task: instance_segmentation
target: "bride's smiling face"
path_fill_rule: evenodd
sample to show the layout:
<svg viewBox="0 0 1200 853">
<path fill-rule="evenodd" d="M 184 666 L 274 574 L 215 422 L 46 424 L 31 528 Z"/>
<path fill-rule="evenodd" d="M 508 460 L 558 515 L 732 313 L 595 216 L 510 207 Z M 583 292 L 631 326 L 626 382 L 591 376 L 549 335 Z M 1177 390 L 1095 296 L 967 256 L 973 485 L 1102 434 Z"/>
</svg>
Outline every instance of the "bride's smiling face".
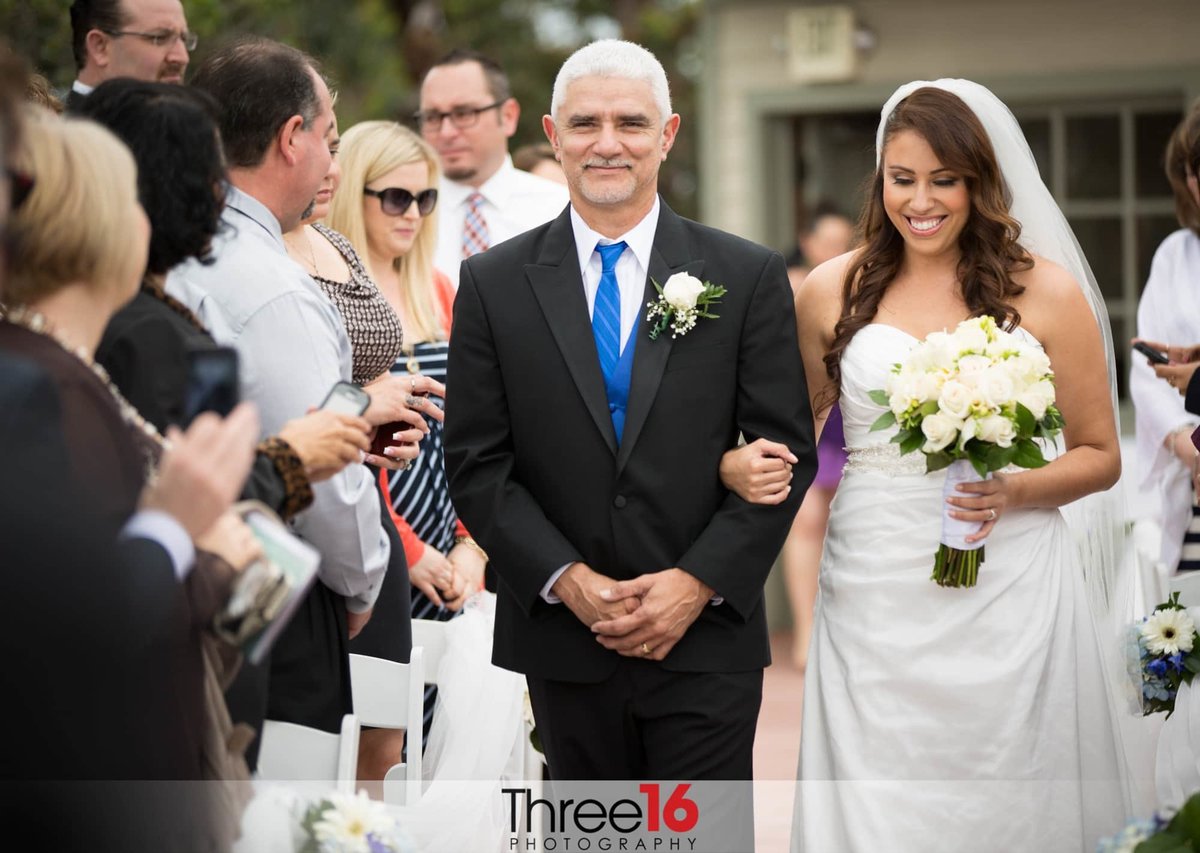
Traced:
<svg viewBox="0 0 1200 853">
<path fill-rule="evenodd" d="M 958 251 L 958 239 L 970 216 L 971 201 L 964 177 L 942 164 L 924 137 L 911 130 L 902 130 L 888 140 L 883 153 L 883 206 L 890 220 L 905 240 L 907 250 L 926 255 L 936 255 Z"/>
</svg>

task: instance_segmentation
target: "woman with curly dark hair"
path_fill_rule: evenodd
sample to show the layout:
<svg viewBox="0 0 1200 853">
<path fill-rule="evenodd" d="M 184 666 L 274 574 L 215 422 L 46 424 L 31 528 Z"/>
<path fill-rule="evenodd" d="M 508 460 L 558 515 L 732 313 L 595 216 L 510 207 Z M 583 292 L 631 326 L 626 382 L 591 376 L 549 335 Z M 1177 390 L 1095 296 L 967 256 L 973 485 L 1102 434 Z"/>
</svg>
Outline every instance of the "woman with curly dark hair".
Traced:
<svg viewBox="0 0 1200 853">
<path fill-rule="evenodd" d="M 1112 487 L 1121 474 L 1108 321 L 1085 261 L 1038 173 L 1014 117 L 990 91 L 968 81 L 948 80 L 906 85 L 885 105 L 878 140 L 878 163 L 860 222 L 861 246 L 813 270 L 795 299 L 800 343 L 818 426 L 835 400 L 842 410 L 849 460 L 830 512 L 806 682 L 793 850 L 1093 850 L 1099 836 L 1120 829 L 1125 811 L 1122 770 L 1096 626 L 1075 530 L 1070 529 L 1060 507 Z M 1065 448 L 1043 469 L 1005 470 L 944 495 L 945 471 L 927 473 L 922 453 L 901 456 L 891 428 L 871 430 L 885 410 L 868 392 L 885 388 L 892 369 L 928 334 L 986 314 L 1049 357 L 1065 427 Z M 967 542 L 987 541 L 986 560 L 973 587 L 942 587 L 930 579 L 946 503 L 953 518 L 979 525 Z M 1087 534 L 1098 540 L 1110 532 L 1095 526 Z M 1102 566 L 1088 564 L 1089 579 Z"/>
</svg>

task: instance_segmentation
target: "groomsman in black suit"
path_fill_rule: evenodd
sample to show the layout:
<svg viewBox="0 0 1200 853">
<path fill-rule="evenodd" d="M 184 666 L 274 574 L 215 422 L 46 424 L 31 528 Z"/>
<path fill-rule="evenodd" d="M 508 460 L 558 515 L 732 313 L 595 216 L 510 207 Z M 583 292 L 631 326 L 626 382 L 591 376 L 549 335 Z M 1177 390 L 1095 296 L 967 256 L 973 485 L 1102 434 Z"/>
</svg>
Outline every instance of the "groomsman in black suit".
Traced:
<svg viewBox="0 0 1200 853">
<path fill-rule="evenodd" d="M 463 262 L 456 305 L 446 424 L 446 459 L 454 505 L 500 575 L 493 662 L 525 675 L 553 779 L 752 779 L 752 742 L 761 698 L 762 670 L 770 659 L 763 600 L 763 584 L 815 469 L 813 430 L 785 265 L 777 252 L 676 216 L 657 194 L 657 175 L 676 138 L 681 118 L 671 112 L 665 71 L 652 54 L 635 44 L 608 40 L 585 46 L 558 73 L 545 129 L 568 178 L 571 204 L 558 218 Z M 784 442 L 798 458 L 790 496 L 777 507 L 751 506 L 721 487 L 718 462 L 741 434 Z M 669 290 L 687 305 L 689 288 L 706 281 L 727 291 L 687 332 L 653 335 L 646 304 L 659 300 L 656 287 L 683 272 Z"/>
</svg>

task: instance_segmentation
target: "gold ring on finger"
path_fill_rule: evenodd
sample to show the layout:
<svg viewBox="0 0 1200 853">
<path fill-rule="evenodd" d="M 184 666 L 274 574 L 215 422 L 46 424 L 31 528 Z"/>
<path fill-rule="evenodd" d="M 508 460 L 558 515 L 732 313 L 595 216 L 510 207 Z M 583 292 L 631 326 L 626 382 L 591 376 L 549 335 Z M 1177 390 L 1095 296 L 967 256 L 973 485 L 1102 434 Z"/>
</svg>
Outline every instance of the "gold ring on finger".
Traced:
<svg viewBox="0 0 1200 853">
<path fill-rule="evenodd" d="M 646 642 L 643 642 L 640 647 L 643 655 L 647 656 L 651 654 L 652 650 L 647 644 Z"/>
</svg>

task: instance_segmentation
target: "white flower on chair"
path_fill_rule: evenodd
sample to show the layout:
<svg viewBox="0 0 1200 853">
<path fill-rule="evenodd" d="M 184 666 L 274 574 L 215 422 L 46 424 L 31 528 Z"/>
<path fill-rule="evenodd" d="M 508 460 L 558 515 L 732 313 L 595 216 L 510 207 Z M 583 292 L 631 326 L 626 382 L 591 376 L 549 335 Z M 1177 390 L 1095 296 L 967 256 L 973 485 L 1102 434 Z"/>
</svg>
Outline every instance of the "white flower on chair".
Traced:
<svg viewBox="0 0 1200 853">
<path fill-rule="evenodd" d="M 308 809 L 302 822 L 310 840 L 303 849 L 303 853 L 391 853 L 403 853 L 410 848 L 399 840 L 394 818 L 383 804 L 370 799 L 364 790 L 360 790 L 357 795 L 333 793 Z"/>
</svg>

